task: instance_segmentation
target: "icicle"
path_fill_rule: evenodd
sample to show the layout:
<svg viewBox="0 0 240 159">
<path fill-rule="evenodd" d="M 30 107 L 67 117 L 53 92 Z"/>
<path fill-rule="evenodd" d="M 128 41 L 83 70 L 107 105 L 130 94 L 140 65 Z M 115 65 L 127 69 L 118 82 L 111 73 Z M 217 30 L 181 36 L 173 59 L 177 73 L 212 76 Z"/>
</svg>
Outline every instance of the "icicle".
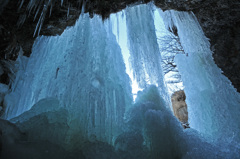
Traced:
<svg viewBox="0 0 240 159">
<path fill-rule="evenodd" d="M 25 14 L 21 15 L 20 16 L 17 23 L 18 28 L 22 26 L 24 23 L 27 17 L 27 15 Z"/>
<path fill-rule="evenodd" d="M 24 2 L 24 0 L 22 0 L 19 6 L 18 10 L 20 10 L 21 9 Z"/>
<path fill-rule="evenodd" d="M 85 10 L 85 6 L 86 0 L 82 0 L 82 4 L 81 15 L 84 14 Z"/>
<path fill-rule="evenodd" d="M 40 6 L 35 13 L 35 15 L 33 21 L 35 21 L 40 9 Z"/>
<path fill-rule="evenodd" d="M 33 37 L 35 36 L 41 22 L 41 20 L 43 13 L 41 13 L 41 15 L 39 19 L 34 32 Z"/>
<path fill-rule="evenodd" d="M 47 11 L 48 7 L 52 1 L 53 0 L 49 0 L 47 4 L 44 5 L 43 9 L 37 24 L 34 32 L 33 37 L 36 35 L 37 29 L 38 31 L 38 37 L 39 35 L 43 24 Z"/>
<path fill-rule="evenodd" d="M 49 13 L 49 17 L 51 17 L 52 10 L 53 6 L 53 4 L 51 4 Z"/>
<path fill-rule="evenodd" d="M 117 35 L 118 39 L 117 39 L 119 42 L 119 18 L 118 13 L 116 13 L 117 19 Z"/>
<path fill-rule="evenodd" d="M 34 32 L 33 37 L 35 36 L 37 31 L 38 31 L 38 35 L 39 35 L 42 25 L 44 21 L 45 15 L 47 11 L 45 10 L 47 10 L 47 6 L 45 4 L 44 7 L 39 19 Z"/>
<path fill-rule="evenodd" d="M 134 76 L 136 77 L 140 87 L 145 88 L 147 84 L 146 81 L 150 78 L 152 84 L 156 84 L 163 79 L 161 69 L 160 63 L 161 59 L 158 46 L 155 32 L 155 28 L 153 18 L 149 6 L 145 5 L 140 5 L 134 8 L 132 7 L 128 8 L 126 13 L 127 17 L 127 24 L 130 47 L 131 58 L 131 62 L 134 69 Z"/>
<path fill-rule="evenodd" d="M 67 20 L 69 15 L 69 10 L 70 6 L 69 4 L 67 14 Z"/>
</svg>

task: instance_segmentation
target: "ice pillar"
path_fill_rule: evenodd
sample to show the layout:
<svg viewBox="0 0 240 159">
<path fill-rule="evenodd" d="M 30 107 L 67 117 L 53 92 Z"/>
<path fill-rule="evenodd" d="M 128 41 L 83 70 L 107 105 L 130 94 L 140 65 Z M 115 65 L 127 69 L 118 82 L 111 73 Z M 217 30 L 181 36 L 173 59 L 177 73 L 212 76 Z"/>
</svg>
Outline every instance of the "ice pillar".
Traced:
<svg viewBox="0 0 240 159">
<path fill-rule="evenodd" d="M 162 97 L 168 100 L 168 96 L 165 85 L 163 81 L 163 75 L 161 65 L 161 56 L 159 51 L 159 47 L 157 41 L 156 31 L 154 23 L 153 11 L 154 7 L 150 4 L 144 5 L 139 5 L 134 7 L 130 7 L 126 9 L 126 18 L 128 37 L 128 41 L 130 53 L 130 61 L 132 65 L 134 78 L 136 78 L 140 88 L 146 88 L 147 85 L 152 84 L 157 85 L 160 89 L 160 93 Z"/>
</svg>

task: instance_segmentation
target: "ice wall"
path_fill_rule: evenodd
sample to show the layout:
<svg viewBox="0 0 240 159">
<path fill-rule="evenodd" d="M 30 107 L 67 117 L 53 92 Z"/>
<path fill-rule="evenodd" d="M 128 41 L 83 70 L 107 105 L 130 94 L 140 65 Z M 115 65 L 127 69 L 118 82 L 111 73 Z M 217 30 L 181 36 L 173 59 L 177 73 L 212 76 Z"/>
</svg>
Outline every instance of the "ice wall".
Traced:
<svg viewBox="0 0 240 159">
<path fill-rule="evenodd" d="M 16 79 L 12 86 L 12 92 L 5 97 L 6 112 L 4 118 L 10 119 L 28 110 L 37 102 L 42 99 L 49 97 L 57 98 L 60 102 L 60 106 L 69 110 L 69 126 L 75 130 L 79 131 L 79 135 L 90 138 L 94 138 L 111 143 L 114 135 L 121 131 L 125 109 L 132 102 L 130 82 L 128 76 L 125 72 L 125 65 L 122 58 L 121 50 L 111 30 L 111 26 L 107 20 L 104 25 L 100 17 L 96 16 L 92 19 L 86 14 L 80 16 L 74 27 L 68 28 L 61 36 L 49 37 L 41 36 L 35 41 L 29 61 L 24 69 L 18 72 Z"/>
<path fill-rule="evenodd" d="M 239 119 L 240 109 L 240 96 L 233 87 L 228 79 L 223 75 L 221 71 L 216 65 L 213 60 L 209 41 L 205 36 L 196 18 L 193 13 L 189 12 L 166 11 L 164 13 L 160 11 L 165 22 L 166 27 L 172 28 L 174 26 L 177 28 L 181 43 L 186 54 L 180 54 L 175 57 L 175 60 L 179 69 L 185 88 L 186 98 L 188 106 L 190 126 L 195 129 L 204 134 L 214 137 L 214 139 L 221 139 L 228 142 L 239 141 L 240 137 L 239 135 L 240 129 Z"/>
</svg>

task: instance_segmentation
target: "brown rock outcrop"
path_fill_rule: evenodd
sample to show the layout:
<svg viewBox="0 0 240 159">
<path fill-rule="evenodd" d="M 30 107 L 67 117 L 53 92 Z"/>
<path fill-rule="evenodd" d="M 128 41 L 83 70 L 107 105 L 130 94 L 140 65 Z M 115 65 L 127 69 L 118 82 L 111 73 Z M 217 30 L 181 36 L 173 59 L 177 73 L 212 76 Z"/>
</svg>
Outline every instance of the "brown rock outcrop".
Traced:
<svg viewBox="0 0 240 159">
<path fill-rule="evenodd" d="M 188 128 L 189 127 L 188 122 L 188 116 L 187 105 L 185 101 L 186 97 L 186 96 L 183 90 L 179 90 L 181 91 L 176 91 L 171 97 L 172 106 L 174 114 L 182 124 L 182 125 L 184 128 Z"/>
</svg>

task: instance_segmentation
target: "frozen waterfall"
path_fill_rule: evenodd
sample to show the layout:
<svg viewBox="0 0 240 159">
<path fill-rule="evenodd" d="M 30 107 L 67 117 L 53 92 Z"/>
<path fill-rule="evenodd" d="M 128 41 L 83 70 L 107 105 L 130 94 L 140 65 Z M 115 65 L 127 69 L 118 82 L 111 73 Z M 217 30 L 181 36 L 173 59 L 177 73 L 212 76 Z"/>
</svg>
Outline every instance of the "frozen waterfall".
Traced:
<svg viewBox="0 0 240 159">
<path fill-rule="evenodd" d="M 111 143 L 113 135 L 121 131 L 125 109 L 132 102 L 130 82 L 128 75 L 125 72 L 125 66 L 122 57 L 121 50 L 111 30 L 110 22 L 103 23 L 99 16 L 90 19 L 89 15 L 85 14 L 79 18 L 75 26 L 67 29 L 61 36 L 51 37 L 39 37 L 35 42 L 32 50 L 32 54 L 23 70 L 20 70 L 12 87 L 12 92 L 6 96 L 6 106 L 7 104 L 5 118 L 10 119 L 19 115 L 28 110 L 37 102 L 42 99 L 49 97 L 54 97 L 60 101 L 60 106 L 66 108 L 70 114 L 69 120 L 78 122 L 69 125 L 84 130 L 83 135 L 88 136 L 96 135 L 99 140 L 107 141 Z"/>
<path fill-rule="evenodd" d="M 141 159 L 180 158 L 186 159 L 197 158 L 239 158 L 240 144 L 240 125 L 238 121 L 240 112 L 240 96 L 213 61 L 210 45 L 193 13 L 189 12 L 168 11 L 164 12 L 160 9 L 156 9 L 153 3 L 125 8 L 122 12 L 111 15 L 109 19 L 102 21 L 101 17 L 96 15 L 91 19 L 88 14 L 81 14 L 75 25 L 66 29 L 61 36 L 42 36 L 37 38 L 32 49 L 32 53 L 29 58 L 18 56 L 18 70 L 15 81 L 11 84 L 11 91 L 4 98 L 5 111 L 3 118 L 12 121 L 15 125 L 0 121 L 0 128 L 8 126 L 6 132 L 7 139 L 14 138 L 11 142 L 3 145 L 3 159 L 15 154 L 15 149 L 21 148 L 18 153 L 24 156 L 23 158 L 33 158 L 32 153 L 37 152 L 41 154 L 39 158 L 48 158 L 49 154 L 53 154 L 54 158 L 76 158 L 80 156 L 87 158 Z M 171 104 L 164 79 L 161 63 L 162 58 L 156 30 L 161 29 L 165 32 L 170 32 L 173 28 L 177 28 L 177 33 L 185 53 L 176 55 L 175 60 L 182 78 L 184 89 L 186 93 L 190 123 L 190 129 L 182 129 L 181 125 L 174 116 L 170 108 Z M 137 93 L 135 103 L 132 96 Z M 159 22 L 164 23 L 165 27 L 159 26 Z M 27 137 L 20 131 L 27 133 Z M 24 141 L 18 142 L 12 146 L 15 141 Z M 54 153 L 45 154 L 49 151 Z M 138 92 L 132 90 L 143 90 Z M 16 132 L 18 134 L 10 136 Z"/>
<path fill-rule="evenodd" d="M 196 18 L 193 13 L 180 12 L 174 11 L 167 11 L 162 14 L 167 28 L 173 28 L 174 25 L 177 28 L 181 43 L 187 55 L 178 54 L 175 59 L 181 75 L 186 92 L 190 123 L 191 127 L 218 140 L 221 139 L 231 142 L 235 140 L 240 141 L 240 125 L 238 121 L 240 112 L 240 96 L 233 87 L 228 79 L 223 75 L 221 71 L 216 65 L 213 60 L 212 53 L 210 49 L 210 44 L 208 40 L 205 36 Z"/>
</svg>

